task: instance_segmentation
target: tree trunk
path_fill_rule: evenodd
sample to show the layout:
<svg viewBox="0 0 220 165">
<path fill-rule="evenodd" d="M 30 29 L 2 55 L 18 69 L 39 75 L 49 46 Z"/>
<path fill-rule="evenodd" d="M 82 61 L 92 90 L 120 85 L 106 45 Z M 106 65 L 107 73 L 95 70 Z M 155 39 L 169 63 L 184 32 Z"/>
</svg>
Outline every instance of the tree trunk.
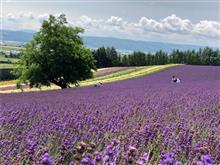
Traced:
<svg viewBox="0 0 220 165">
<path fill-rule="evenodd" d="M 61 89 L 64 89 L 68 87 L 66 84 L 62 84 L 60 85 Z"/>
<path fill-rule="evenodd" d="M 62 88 L 60 89 L 66 89 L 68 87 L 66 83 L 60 82 L 56 82 L 58 81 L 55 80 L 51 81 L 52 83 L 60 87 Z"/>
</svg>

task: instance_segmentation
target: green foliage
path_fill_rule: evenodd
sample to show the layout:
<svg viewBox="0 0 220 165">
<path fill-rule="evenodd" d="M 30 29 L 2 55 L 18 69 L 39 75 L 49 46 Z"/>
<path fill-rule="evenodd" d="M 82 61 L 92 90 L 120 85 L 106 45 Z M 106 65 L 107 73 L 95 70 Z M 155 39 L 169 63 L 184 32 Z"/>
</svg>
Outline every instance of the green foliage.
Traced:
<svg viewBox="0 0 220 165">
<path fill-rule="evenodd" d="M 0 69 L 6 68 L 11 69 L 16 67 L 16 65 L 15 64 L 7 63 L 0 63 Z"/>
<path fill-rule="evenodd" d="M 68 87 L 70 83 L 71 84 L 77 83 L 79 81 L 92 77 L 92 73 L 91 69 L 95 69 L 95 61 L 90 50 L 84 48 L 82 38 L 78 35 L 84 31 L 84 30 L 78 27 L 72 27 L 68 26 L 67 21 L 65 15 L 61 14 L 59 17 L 49 16 L 49 19 L 44 21 L 41 28 L 39 32 L 37 32 L 32 41 L 27 44 L 24 51 L 22 53 L 20 64 L 15 73 L 19 76 L 19 82 L 29 83 L 30 87 L 39 87 L 42 85 L 50 86 L 51 82 L 52 83 L 59 86 L 63 89 Z"/>
<path fill-rule="evenodd" d="M 93 52 L 94 57 L 97 62 L 96 64 L 97 68 L 99 68 L 108 67 L 109 65 L 109 59 L 107 57 L 106 49 L 103 47 L 101 47 L 94 51 Z"/>
<path fill-rule="evenodd" d="M 96 66 L 98 68 L 110 67 L 115 66 L 119 66 L 120 64 L 120 57 L 117 52 L 115 48 L 113 47 L 109 48 L 111 47 L 104 48 L 106 47 L 102 47 L 98 48 L 99 49 L 93 51 L 93 55 L 96 61 L 97 61 Z"/>
<path fill-rule="evenodd" d="M 119 64 L 118 59 L 118 54 L 115 48 L 113 47 L 107 49 L 109 49 L 107 52 L 107 56 L 110 62 L 110 66 L 117 66 Z"/>
<path fill-rule="evenodd" d="M 129 66 L 129 62 L 128 57 L 127 55 L 123 55 L 121 59 L 122 66 Z"/>
<path fill-rule="evenodd" d="M 0 64 L 16 64 L 18 62 L 19 58 L 17 58 L 5 57 L 0 55 Z"/>
<path fill-rule="evenodd" d="M 17 78 L 13 75 L 13 74 L 12 71 L 13 73 L 13 68 L 7 67 L 5 67 L 5 68 L 1 66 L 1 63 L 0 66 L 0 81 L 9 80 L 13 80 Z"/>
<path fill-rule="evenodd" d="M 195 65 L 220 65 L 220 53 L 218 49 L 216 50 L 211 49 L 213 48 L 206 47 L 202 49 L 200 49 L 197 51 L 193 50 L 183 51 L 175 50 L 171 53 L 169 57 L 169 61 L 173 63 L 179 63 Z"/>
<path fill-rule="evenodd" d="M 141 52 L 133 52 L 132 54 L 128 56 L 129 64 L 132 66 L 145 66 L 146 64 L 146 60 L 145 57 L 146 59 L 145 55 L 146 57 L 145 53 Z"/>
<path fill-rule="evenodd" d="M 110 48 L 106 48 L 102 47 L 93 52 L 93 54 L 97 62 L 96 65 L 99 68 L 105 67 L 120 66 L 136 66 L 157 65 L 161 65 L 173 63 L 180 64 L 202 65 L 220 65 L 220 53 L 218 49 L 216 50 L 213 49 L 208 47 L 201 49 L 197 51 L 193 50 L 182 51 L 178 50 L 174 50 L 169 54 L 161 50 L 158 51 L 154 53 L 148 53 L 148 54 L 138 51 L 137 53 L 136 51 L 130 54 L 126 55 L 120 55 L 116 51 L 114 47 Z"/>
</svg>

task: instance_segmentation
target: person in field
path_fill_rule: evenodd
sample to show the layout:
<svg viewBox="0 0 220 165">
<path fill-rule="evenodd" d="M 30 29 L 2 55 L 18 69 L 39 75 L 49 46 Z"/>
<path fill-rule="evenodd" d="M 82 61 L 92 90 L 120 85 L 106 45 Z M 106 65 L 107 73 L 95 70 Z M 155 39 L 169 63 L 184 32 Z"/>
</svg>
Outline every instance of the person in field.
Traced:
<svg viewBox="0 0 220 165">
<path fill-rule="evenodd" d="M 181 79 L 174 76 L 172 76 L 172 82 L 176 83 L 180 83 L 181 81 Z"/>
<path fill-rule="evenodd" d="M 177 78 L 174 76 L 172 76 L 172 82 L 176 83 L 177 82 Z"/>
<path fill-rule="evenodd" d="M 180 77 L 179 79 L 178 77 L 176 83 L 180 83 L 181 81 Z"/>
<path fill-rule="evenodd" d="M 98 83 L 93 86 L 95 87 L 101 87 L 102 86 L 102 82 L 98 82 Z"/>
</svg>

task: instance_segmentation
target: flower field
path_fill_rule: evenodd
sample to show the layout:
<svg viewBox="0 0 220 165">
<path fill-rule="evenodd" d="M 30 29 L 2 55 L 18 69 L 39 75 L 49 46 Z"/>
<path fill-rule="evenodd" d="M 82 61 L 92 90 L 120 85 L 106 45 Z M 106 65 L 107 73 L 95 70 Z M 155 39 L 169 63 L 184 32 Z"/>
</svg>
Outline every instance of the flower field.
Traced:
<svg viewBox="0 0 220 165">
<path fill-rule="evenodd" d="M 0 164 L 7 165 L 15 164 L 70 165 L 127 165 L 131 164 L 144 165 L 179 165 L 183 164 L 202 165 L 220 164 L 220 67 L 208 66 L 177 66 L 148 76 L 111 83 L 96 88 L 91 86 L 73 89 L 24 93 L 6 94 L 1 94 L 0 127 Z M 174 75 L 181 78 L 183 83 L 177 84 L 171 82 L 171 77 Z"/>
<path fill-rule="evenodd" d="M 99 69 L 98 72 L 94 72 L 94 76 L 93 78 L 81 81 L 79 83 L 80 86 L 89 86 L 94 85 L 100 82 L 105 83 L 105 84 L 128 79 L 135 78 L 148 75 L 157 72 L 168 69 L 168 68 L 177 66 L 177 64 L 168 64 L 166 65 L 159 65 L 149 66 L 129 67 L 117 67 L 118 71 L 117 72 L 113 66 L 112 70 L 108 68 Z M 4 81 L 0 82 L 0 93 L 10 93 L 21 92 L 21 90 L 16 88 L 16 80 L 11 80 L 13 81 Z M 27 92 L 34 91 L 39 91 L 52 90 L 59 89 L 59 87 L 55 85 L 52 84 L 50 87 L 42 86 L 42 88 L 30 88 L 26 85 L 24 83 L 23 87 L 23 91 Z M 104 73 L 105 70 L 112 71 L 111 73 Z M 96 78 L 96 73 L 100 73 L 99 72 L 103 73 L 97 77 Z M 72 84 L 71 87 L 75 87 L 75 84 Z"/>
</svg>

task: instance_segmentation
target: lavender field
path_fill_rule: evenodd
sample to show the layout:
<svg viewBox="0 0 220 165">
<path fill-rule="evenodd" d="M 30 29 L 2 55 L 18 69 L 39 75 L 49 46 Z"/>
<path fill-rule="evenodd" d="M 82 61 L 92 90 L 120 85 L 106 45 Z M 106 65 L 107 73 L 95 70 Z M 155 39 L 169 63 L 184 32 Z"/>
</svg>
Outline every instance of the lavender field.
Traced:
<svg viewBox="0 0 220 165">
<path fill-rule="evenodd" d="M 127 165 L 132 164 L 145 165 L 149 164 L 174 165 L 188 164 L 203 165 L 220 164 L 220 67 L 208 66 L 177 66 L 148 76 L 107 84 L 101 87 L 85 87 L 74 89 L 51 91 L 10 94 L 1 94 L 0 129 L 0 164 L 7 165 L 25 164 L 60 165 L 66 164 L 69 165 Z M 171 82 L 172 74 L 182 78 L 182 83 L 176 84 Z"/>
</svg>

